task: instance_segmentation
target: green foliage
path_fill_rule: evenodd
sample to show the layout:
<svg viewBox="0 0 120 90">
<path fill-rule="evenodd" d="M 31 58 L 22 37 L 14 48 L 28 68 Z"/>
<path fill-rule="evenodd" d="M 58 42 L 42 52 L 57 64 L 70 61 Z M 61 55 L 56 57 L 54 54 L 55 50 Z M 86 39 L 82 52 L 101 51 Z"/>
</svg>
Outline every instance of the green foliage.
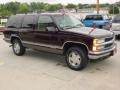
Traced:
<svg viewBox="0 0 120 90">
<path fill-rule="evenodd" d="M 56 11 L 62 8 L 62 5 L 60 4 L 48 4 L 46 8 L 47 11 Z"/>
<path fill-rule="evenodd" d="M 8 16 L 13 14 L 22 13 L 34 12 L 49 11 L 56 11 L 63 8 L 63 5 L 61 4 L 51 4 L 39 2 L 32 2 L 28 4 L 26 3 L 12 2 L 11 2 L 4 4 L 0 4 L 0 16 Z M 97 6 L 94 4 L 79 4 L 77 5 L 73 4 L 69 4 L 65 6 L 67 9 L 75 9 L 80 8 L 78 9 L 87 8 L 94 8 Z M 103 7 L 109 7 L 109 4 L 105 3 L 107 4 L 102 4 L 100 5 L 101 9 Z M 118 12 L 118 11 L 115 7 L 115 13 Z M 120 6 L 120 2 L 115 5 Z M 111 7 L 110 9 L 110 13 L 112 13 Z"/>
<path fill-rule="evenodd" d="M 18 13 L 19 8 L 20 4 L 19 2 L 8 2 L 10 3 L 6 3 L 5 6 L 6 9 L 14 14 Z"/>
<path fill-rule="evenodd" d="M 34 2 L 30 3 L 30 11 L 32 12 L 36 11 L 40 11 L 45 10 L 47 4 L 45 3 L 39 3 Z"/>
<path fill-rule="evenodd" d="M 69 9 L 74 9 L 78 7 L 74 4 L 69 4 L 65 7 Z"/>
<path fill-rule="evenodd" d="M 110 5 L 109 8 L 109 14 L 119 14 L 119 8 L 115 5 Z"/>
<path fill-rule="evenodd" d="M 29 5 L 25 3 L 23 3 L 19 5 L 19 7 L 18 12 L 21 13 L 25 13 L 29 12 Z"/>
<path fill-rule="evenodd" d="M 1 12 L 0 10 L 0 16 L 5 17 L 3 16 L 8 16 L 12 14 L 10 11 L 6 10 L 2 10 Z"/>
<path fill-rule="evenodd" d="M 78 4 L 78 8 L 81 9 L 83 8 L 83 5 L 82 4 Z"/>
</svg>

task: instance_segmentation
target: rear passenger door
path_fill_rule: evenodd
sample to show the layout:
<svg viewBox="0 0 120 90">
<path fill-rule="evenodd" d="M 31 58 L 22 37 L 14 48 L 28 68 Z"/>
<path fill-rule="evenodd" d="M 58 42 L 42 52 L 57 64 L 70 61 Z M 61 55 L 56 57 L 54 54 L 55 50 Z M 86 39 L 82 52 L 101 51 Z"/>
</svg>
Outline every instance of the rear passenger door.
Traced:
<svg viewBox="0 0 120 90">
<path fill-rule="evenodd" d="M 38 16 L 36 15 L 25 15 L 22 23 L 22 26 L 19 32 L 22 40 L 23 42 L 29 44 L 30 42 L 34 42 L 35 40 L 34 36 L 34 32 L 37 27 L 37 22 Z"/>
</svg>

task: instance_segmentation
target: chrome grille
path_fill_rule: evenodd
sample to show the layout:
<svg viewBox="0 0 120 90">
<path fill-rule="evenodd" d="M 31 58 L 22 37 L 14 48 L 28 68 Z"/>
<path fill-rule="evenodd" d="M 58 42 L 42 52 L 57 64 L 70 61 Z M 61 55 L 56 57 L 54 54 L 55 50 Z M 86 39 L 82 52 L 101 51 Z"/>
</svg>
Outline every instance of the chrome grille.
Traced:
<svg viewBox="0 0 120 90">
<path fill-rule="evenodd" d="M 106 42 L 113 40 L 113 37 L 108 37 L 110 38 L 106 38 L 105 41 Z"/>
</svg>

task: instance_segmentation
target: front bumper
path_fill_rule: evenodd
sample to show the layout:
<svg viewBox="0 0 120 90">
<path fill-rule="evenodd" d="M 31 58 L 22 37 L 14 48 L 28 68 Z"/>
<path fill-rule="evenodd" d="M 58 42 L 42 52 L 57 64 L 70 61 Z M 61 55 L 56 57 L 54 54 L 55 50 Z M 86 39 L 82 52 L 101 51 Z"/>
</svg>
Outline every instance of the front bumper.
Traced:
<svg viewBox="0 0 120 90">
<path fill-rule="evenodd" d="M 88 56 L 90 60 L 91 59 L 93 60 L 107 57 L 113 56 L 117 51 L 117 45 L 115 44 L 111 49 L 103 51 L 98 52 L 94 52 L 90 51 Z"/>
</svg>

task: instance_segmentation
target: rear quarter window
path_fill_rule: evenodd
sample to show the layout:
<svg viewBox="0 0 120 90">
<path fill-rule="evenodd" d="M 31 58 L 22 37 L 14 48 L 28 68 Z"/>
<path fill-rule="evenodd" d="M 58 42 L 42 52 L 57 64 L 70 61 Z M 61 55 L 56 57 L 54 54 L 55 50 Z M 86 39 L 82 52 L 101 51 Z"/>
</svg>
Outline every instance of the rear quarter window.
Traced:
<svg viewBox="0 0 120 90">
<path fill-rule="evenodd" d="M 11 16 L 8 20 L 7 24 L 6 25 L 7 28 L 20 28 L 22 24 L 22 22 L 24 15 L 13 15 L 15 16 Z"/>
</svg>

